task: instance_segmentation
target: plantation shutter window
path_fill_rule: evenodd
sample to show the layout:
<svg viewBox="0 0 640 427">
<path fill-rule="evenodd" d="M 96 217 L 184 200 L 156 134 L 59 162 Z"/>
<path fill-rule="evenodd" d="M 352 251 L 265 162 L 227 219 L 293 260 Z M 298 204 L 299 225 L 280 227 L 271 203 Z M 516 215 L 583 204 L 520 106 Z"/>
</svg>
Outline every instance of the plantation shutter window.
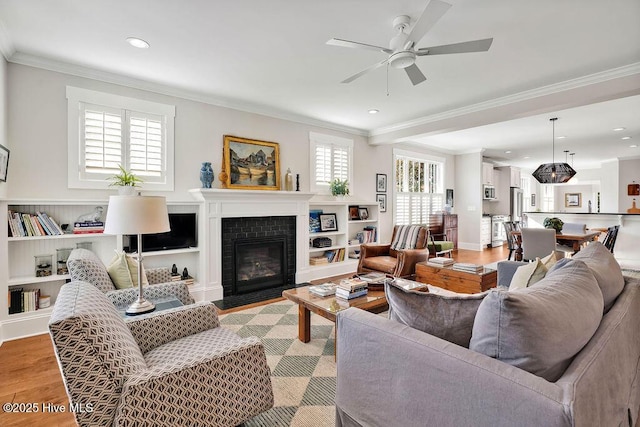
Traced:
<svg viewBox="0 0 640 427">
<path fill-rule="evenodd" d="M 311 184 L 311 192 L 329 193 L 329 182 L 337 178 L 343 180 L 347 180 L 352 184 L 352 160 L 353 141 L 348 139 L 342 138 L 310 132 L 310 150 L 311 156 L 310 160 L 311 170 L 310 176 Z M 354 191 L 352 185 L 350 190 Z"/>
<path fill-rule="evenodd" d="M 402 225 L 412 225 L 422 224 L 428 226 L 431 215 L 439 213 L 443 210 L 444 205 L 443 182 L 443 171 L 444 163 L 440 161 L 421 159 L 419 153 L 414 156 L 410 153 L 395 155 L 395 192 L 394 215 L 395 224 Z"/>
<path fill-rule="evenodd" d="M 68 180 L 69 188 L 108 188 L 108 178 L 118 173 L 120 166 L 143 179 L 142 188 L 146 190 L 173 191 L 173 156 L 175 107 L 157 103 L 71 87 L 67 87 L 69 143 L 69 169 Z"/>
</svg>

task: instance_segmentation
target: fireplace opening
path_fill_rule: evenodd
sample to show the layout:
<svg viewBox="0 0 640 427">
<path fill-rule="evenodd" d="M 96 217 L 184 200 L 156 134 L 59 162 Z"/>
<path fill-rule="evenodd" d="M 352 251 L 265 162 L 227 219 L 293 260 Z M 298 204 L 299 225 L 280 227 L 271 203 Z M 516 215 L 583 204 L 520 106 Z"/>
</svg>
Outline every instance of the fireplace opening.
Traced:
<svg viewBox="0 0 640 427">
<path fill-rule="evenodd" d="M 286 236 L 271 236 L 260 238 L 246 238 L 234 239 L 234 269 L 232 289 L 232 294 L 236 295 L 284 285 L 287 281 L 287 241 Z"/>
</svg>

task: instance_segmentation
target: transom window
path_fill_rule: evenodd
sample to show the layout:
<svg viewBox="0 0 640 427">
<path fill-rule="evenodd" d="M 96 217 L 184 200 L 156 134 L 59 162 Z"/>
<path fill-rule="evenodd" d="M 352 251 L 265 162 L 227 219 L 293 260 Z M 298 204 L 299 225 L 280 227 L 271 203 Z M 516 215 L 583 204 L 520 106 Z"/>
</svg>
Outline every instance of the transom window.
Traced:
<svg viewBox="0 0 640 427">
<path fill-rule="evenodd" d="M 350 184 L 350 189 L 353 193 L 352 178 L 352 164 L 353 140 L 333 136 L 310 132 L 310 161 L 311 169 L 310 173 L 311 189 L 312 192 L 329 193 L 329 182 L 337 178 L 343 180 L 348 180 Z"/>
<path fill-rule="evenodd" d="M 416 224 L 428 225 L 431 214 L 440 213 L 444 208 L 443 171 L 444 163 L 442 159 L 429 158 L 421 154 L 394 150 L 395 170 L 395 187 L 394 222 L 399 225 Z"/>
<path fill-rule="evenodd" d="M 107 178 L 119 172 L 119 165 L 143 179 L 143 187 L 147 190 L 158 190 L 169 191 L 173 190 L 173 125 L 176 107 L 141 100 L 71 87 L 67 87 L 69 123 L 69 171 L 68 180 L 70 188 L 105 188 L 108 184 Z"/>
</svg>

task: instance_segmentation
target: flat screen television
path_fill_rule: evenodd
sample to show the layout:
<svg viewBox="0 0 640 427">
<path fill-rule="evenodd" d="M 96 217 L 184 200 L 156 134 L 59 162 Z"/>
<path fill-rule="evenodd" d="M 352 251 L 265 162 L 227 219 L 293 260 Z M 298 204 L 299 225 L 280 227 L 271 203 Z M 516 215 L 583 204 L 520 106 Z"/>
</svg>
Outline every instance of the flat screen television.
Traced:
<svg viewBox="0 0 640 427">
<path fill-rule="evenodd" d="M 157 251 L 195 247 L 197 246 L 197 226 L 196 213 L 168 213 L 171 231 L 164 233 L 150 234 L 142 235 L 142 248 L 143 252 Z M 128 252 L 133 252 L 137 251 L 137 235 L 127 235 L 124 240 L 124 250 Z"/>
</svg>

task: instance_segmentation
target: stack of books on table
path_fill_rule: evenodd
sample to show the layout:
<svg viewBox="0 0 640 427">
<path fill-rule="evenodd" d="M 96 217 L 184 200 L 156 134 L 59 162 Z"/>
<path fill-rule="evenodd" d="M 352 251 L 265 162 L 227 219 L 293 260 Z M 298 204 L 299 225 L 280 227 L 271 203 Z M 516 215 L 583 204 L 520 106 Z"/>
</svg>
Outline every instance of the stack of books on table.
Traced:
<svg viewBox="0 0 640 427">
<path fill-rule="evenodd" d="M 328 282 L 320 285 L 310 286 L 309 291 L 314 294 L 323 297 L 333 295 L 336 293 L 336 287 L 338 286 L 332 283 Z"/>
<path fill-rule="evenodd" d="M 349 279 L 345 279 L 341 280 L 339 285 L 337 285 L 335 292 L 336 298 L 340 298 L 348 300 L 362 296 L 367 295 L 368 291 L 368 286 L 367 282 L 362 280 L 358 278 L 353 278 Z"/>
<path fill-rule="evenodd" d="M 73 234 L 82 234 L 103 233 L 104 231 L 104 222 L 100 221 L 88 221 L 84 222 L 74 222 Z"/>
<path fill-rule="evenodd" d="M 484 270 L 484 266 L 470 263 L 455 263 L 452 268 L 455 270 L 474 273 L 479 273 L 483 271 Z"/>
<path fill-rule="evenodd" d="M 452 266 L 456 263 L 455 262 L 452 258 L 440 257 L 434 257 L 436 258 L 431 258 L 427 260 L 427 265 L 437 267 L 447 267 Z"/>
</svg>

